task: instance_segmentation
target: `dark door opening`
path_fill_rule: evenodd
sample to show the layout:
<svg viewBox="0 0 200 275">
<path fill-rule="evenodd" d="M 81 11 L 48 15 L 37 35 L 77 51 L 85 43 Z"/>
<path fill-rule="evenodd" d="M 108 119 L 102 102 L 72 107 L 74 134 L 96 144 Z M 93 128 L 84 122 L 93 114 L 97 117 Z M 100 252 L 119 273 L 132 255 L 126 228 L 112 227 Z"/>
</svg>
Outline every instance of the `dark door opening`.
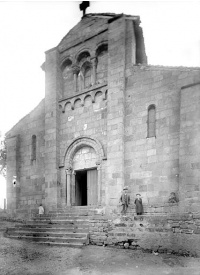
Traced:
<svg viewBox="0 0 200 275">
<path fill-rule="evenodd" d="M 88 205 L 87 204 L 87 170 L 83 170 L 79 171 L 76 171 L 75 182 L 75 205 L 80 206 Z"/>
</svg>

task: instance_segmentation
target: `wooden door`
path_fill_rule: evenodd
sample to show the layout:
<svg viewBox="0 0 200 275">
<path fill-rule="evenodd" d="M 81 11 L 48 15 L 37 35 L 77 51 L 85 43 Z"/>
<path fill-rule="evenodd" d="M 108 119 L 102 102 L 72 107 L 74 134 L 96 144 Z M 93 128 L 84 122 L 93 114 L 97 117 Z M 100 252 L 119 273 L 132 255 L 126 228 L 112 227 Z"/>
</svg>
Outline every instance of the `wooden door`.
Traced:
<svg viewBox="0 0 200 275">
<path fill-rule="evenodd" d="M 80 186 L 81 188 L 80 182 L 80 178 L 79 180 L 76 174 L 75 181 L 75 204 L 76 206 L 80 206 L 81 204 L 81 193 Z"/>
<path fill-rule="evenodd" d="M 94 170 L 88 170 L 87 173 L 87 189 L 88 187 L 87 194 L 87 204 L 90 205 L 96 205 L 98 204 L 97 187 L 97 169 L 92 169 Z"/>
</svg>

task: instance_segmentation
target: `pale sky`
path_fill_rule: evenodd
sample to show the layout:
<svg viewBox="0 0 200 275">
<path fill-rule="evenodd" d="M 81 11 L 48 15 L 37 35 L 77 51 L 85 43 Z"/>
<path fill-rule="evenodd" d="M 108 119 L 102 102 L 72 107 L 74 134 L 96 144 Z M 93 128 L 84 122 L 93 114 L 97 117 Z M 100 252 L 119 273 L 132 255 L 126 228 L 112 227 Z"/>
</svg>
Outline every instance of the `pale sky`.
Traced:
<svg viewBox="0 0 200 275">
<path fill-rule="evenodd" d="M 4 133 L 8 130 L 35 107 L 44 96 L 44 73 L 40 67 L 45 58 L 44 52 L 49 49 L 56 46 L 72 27 L 81 20 L 82 13 L 79 9 L 80 1 L 69 1 L 65 2 L 51 1 L 34 1 L 18 2 L 0 1 L 0 91 L 1 95 L 0 116 L 0 130 Z M 127 2 L 123 1 L 109 1 L 105 2 L 99 1 L 92 1 L 86 13 L 109 12 L 131 14 L 140 16 L 142 23 L 148 60 L 149 64 L 157 65 L 182 66 L 200 66 L 200 1 L 131 1 Z"/>
<path fill-rule="evenodd" d="M 17 1 L 0 1 L 0 97 L 0 132 L 5 133 L 36 106 L 44 96 L 44 73 L 40 67 L 45 59 L 44 52 L 49 49 L 55 47 L 74 25 L 78 23 L 81 19 L 82 13 L 79 9 L 79 5 L 82 1 L 27 1 L 23 2 Z M 90 6 L 87 10 L 87 13 L 100 13 L 104 12 L 121 13 L 135 15 L 139 15 L 141 19 L 147 55 L 149 64 L 154 65 L 179 66 L 200 66 L 200 1 L 143 1 L 94 1 L 90 2 Z"/>
</svg>

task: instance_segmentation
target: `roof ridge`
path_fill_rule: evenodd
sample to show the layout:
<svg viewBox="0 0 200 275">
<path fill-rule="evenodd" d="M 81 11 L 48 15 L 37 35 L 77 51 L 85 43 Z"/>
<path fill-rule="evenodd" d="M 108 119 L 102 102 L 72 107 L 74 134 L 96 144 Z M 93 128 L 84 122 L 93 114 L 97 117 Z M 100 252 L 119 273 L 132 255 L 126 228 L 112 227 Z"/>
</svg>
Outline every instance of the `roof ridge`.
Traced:
<svg viewBox="0 0 200 275">
<path fill-rule="evenodd" d="M 88 13 L 87 15 L 86 13 L 84 17 L 91 16 L 103 16 L 114 17 L 119 15 L 121 14 L 111 13 Z"/>
</svg>

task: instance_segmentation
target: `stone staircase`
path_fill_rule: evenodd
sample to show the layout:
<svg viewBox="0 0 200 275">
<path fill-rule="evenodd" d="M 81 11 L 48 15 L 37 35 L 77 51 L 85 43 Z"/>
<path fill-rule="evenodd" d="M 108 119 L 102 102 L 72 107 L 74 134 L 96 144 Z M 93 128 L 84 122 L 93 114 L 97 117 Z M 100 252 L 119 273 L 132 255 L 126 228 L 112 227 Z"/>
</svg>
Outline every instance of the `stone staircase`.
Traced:
<svg viewBox="0 0 200 275">
<path fill-rule="evenodd" d="M 81 247 L 85 245 L 89 244 L 89 216 L 92 215 L 92 210 L 88 207 L 70 207 L 63 209 L 59 209 L 55 211 L 51 211 L 46 215 L 42 215 L 40 218 L 39 215 L 35 215 L 31 220 L 26 222 L 26 224 L 16 225 L 11 228 L 7 228 L 7 229 L 4 235 L 6 237 L 18 239 L 22 239 L 41 244 L 52 245 L 66 246 L 73 247 Z"/>
</svg>

